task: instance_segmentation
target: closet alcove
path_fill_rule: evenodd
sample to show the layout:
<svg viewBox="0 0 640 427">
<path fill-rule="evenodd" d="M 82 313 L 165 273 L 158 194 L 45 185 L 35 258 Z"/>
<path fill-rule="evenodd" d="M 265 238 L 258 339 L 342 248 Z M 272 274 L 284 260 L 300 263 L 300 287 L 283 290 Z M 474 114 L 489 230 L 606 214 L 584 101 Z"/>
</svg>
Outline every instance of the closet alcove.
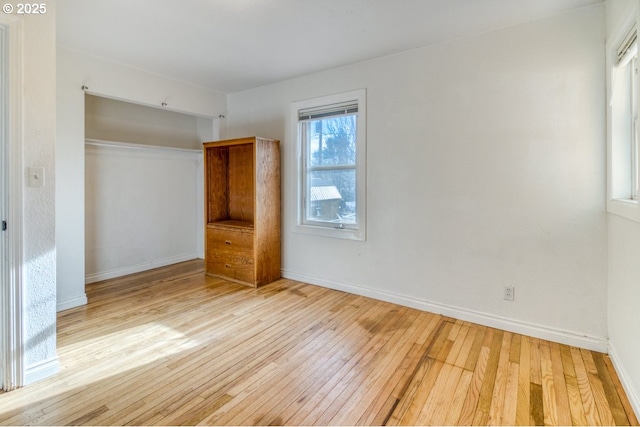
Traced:
<svg viewBox="0 0 640 427">
<path fill-rule="evenodd" d="M 217 119 L 192 115 L 93 95 L 85 93 L 85 283 L 90 283 L 204 256 L 202 142 L 218 138 Z"/>
</svg>

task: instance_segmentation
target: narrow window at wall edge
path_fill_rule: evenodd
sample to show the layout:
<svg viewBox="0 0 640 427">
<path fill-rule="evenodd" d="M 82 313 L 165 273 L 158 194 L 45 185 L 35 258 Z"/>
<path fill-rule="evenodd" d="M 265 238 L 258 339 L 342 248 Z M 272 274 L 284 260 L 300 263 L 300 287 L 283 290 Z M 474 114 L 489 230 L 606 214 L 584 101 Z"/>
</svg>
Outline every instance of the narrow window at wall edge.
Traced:
<svg viewBox="0 0 640 427">
<path fill-rule="evenodd" d="M 628 101 L 629 107 L 629 119 L 627 124 L 630 128 L 629 143 L 628 151 L 629 157 L 628 161 L 629 165 L 629 200 L 638 200 L 638 189 L 639 183 L 638 166 L 638 95 L 638 56 L 637 27 L 634 27 L 625 38 L 623 42 L 619 47 L 617 53 L 618 67 L 625 68 L 625 73 L 629 81 L 629 97 Z"/>
<path fill-rule="evenodd" d="M 637 27 L 634 22 L 633 26 L 619 36 L 611 48 L 611 69 L 610 94 L 611 128 L 610 139 L 611 143 L 609 164 L 610 168 L 609 198 L 614 202 L 631 203 L 637 204 L 638 198 L 639 176 L 638 121 L 638 58 Z"/>
<path fill-rule="evenodd" d="M 298 193 L 297 198 L 298 211 L 295 232 L 330 237 L 365 241 L 366 234 L 366 89 L 353 91 L 294 102 L 292 106 L 292 120 L 295 124 L 298 169 L 297 182 Z"/>
</svg>

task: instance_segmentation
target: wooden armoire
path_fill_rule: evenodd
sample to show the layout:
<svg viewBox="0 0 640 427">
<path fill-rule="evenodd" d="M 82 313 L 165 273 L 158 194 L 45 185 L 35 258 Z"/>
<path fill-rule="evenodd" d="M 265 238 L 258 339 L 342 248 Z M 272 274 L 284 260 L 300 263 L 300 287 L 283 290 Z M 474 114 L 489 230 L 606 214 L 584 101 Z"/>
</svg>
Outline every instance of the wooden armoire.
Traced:
<svg viewBox="0 0 640 427">
<path fill-rule="evenodd" d="M 202 145 L 204 150 L 205 230 L 205 268 L 207 274 L 255 287 L 267 284 L 280 278 L 281 267 L 280 236 L 280 141 L 257 137 L 247 137 L 220 141 L 206 142 Z"/>
</svg>

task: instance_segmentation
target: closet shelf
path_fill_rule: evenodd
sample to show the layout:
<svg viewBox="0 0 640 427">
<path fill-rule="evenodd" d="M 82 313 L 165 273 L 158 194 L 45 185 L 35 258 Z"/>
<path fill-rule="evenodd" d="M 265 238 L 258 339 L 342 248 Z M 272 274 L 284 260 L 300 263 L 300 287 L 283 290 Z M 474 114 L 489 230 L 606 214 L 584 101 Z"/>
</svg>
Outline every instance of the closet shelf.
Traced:
<svg viewBox="0 0 640 427">
<path fill-rule="evenodd" d="M 106 147 L 113 147 L 130 149 L 141 150 L 160 150 L 167 151 L 191 153 L 195 153 L 199 154 L 203 151 L 199 149 L 190 149 L 175 147 L 155 145 L 134 143 L 103 140 L 93 139 L 85 139 L 85 145 L 93 146 Z"/>
</svg>

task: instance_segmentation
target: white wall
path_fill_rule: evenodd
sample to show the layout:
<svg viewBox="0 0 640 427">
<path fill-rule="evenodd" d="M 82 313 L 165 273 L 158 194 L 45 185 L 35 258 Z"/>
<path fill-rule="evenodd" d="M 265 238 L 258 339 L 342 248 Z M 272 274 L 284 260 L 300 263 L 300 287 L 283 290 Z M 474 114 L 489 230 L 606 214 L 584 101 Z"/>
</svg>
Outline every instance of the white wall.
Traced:
<svg viewBox="0 0 640 427">
<path fill-rule="evenodd" d="M 197 201 L 202 197 L 198 183 L 203 180 L 198 167 L 202 162 L 202 153 L 151 148 L 140 149 L 118 146 L 87 145 L 85 152 L 86 179 L 85 184 L 85 274 L 89 283 L 191 259 L 198 258 L 198 237 L 204 225 Z"/>
<path fill-rule="evenodd" d="M 640 285 L 640 223 L 635 222 L 609 213 L 608 218 L 608 260 L 609 266 L 608 313 L 608 323 L 611 355 L 623 384 L 636 413 L 640 415 L 640 343 Z M 630 15 L 638 10 L 640 2 L 636 0 L 608 0 L 606 4 L 607 8 L 607 36 L 612 38 L 617 31 L 624 30 L 621 26 L 627 21 Z"/>
<path fill-rule="evenodd" d="M 636 413 L 640 414 L 640 332 L 638 327 L 640 320 L 640 224 L 628 220 L 615 215 L 609 215 L 608 227 L 609 233 L 609 296 L 608 294 L 610 352 L 616 364 L 617 372 L 623 381 L 628 397 L 633 404 Z"/>
<path fill-rule="evenodd" d="M 255 135 L 281 139 L 283 152 L 283 274 L 287 277 L 367 295 L 554 340 L 602 350 L 607 349 L 607 290 L 604 139 L 604 6 L 598 5 L 563 15 L 354 65 L 230 95 L 228 99 L 227 137 Z M 367 242 L 341 241 L 295 233 L 296 191 L 295 143 L 290 115 L 292 101 L 358 89 L 367 88 Z M 502 294 L 504 285 L 515 285 L 515 302 L 503 301 Z"/>
<path fill-rule="evenodd" d="M 224 95 L 152 74 L 58 47 L 57 52 L 57 126 L 56 159 L 59 171 L 56 184 L 57 195 L 56 199 L 57 227 L 56 243 L 58 252 L 58 299 L 58 311 L 86 303 L 85 286 L 85 200 L 84 193 L 85 171 L 84 92 L 81 86 L 87 86 L 90 94 L 157 107 L 166 102 L 166 109 L 209 118 L 216 118 L 226 110 L 226 99 Z"/>
<path fill-rule="evenodd" d="M 12 141 L 11 146 L 21 148 L 20 153 L 11 154 L 20 160 L 17 171 L 11 171 L 11 182 L 15 180 L 17 174 L 22 174 L 20 209 L 13 205 L 8 206 L 13 211 L 22 210 L 22 274 L 24 328 L 22 332 L 25 375 L 24 382 L 28 384 L 55 373 L 59 368 L 56 352 L 56 284 L 55 205 L 55 188 L 56 176 L 55 153 L 56 120 L 55 55 L 56 13 L 55 4 L 47 4 L 47 13 L 39 16 L 18 17 L 14 14 L 3 18 L 17 20 L 22 27 L 21 43 L 22 55 L 22 66 L 11 62 L 10 69 L 17 72 L 10 77 L 12 81 L 18 75 L 23 84 L 16 89 L 21 99 L 21 121 L 18 125 L 19 142 Z M 45 172 L 45 184 L 41 187 L 27 187 L 26 172 L 28 167 L 43 167 Z M 13 104 L 10 109 L 18 107 Z M 17 2 L 10 1 L 15 6 Z"/>
</svg>

